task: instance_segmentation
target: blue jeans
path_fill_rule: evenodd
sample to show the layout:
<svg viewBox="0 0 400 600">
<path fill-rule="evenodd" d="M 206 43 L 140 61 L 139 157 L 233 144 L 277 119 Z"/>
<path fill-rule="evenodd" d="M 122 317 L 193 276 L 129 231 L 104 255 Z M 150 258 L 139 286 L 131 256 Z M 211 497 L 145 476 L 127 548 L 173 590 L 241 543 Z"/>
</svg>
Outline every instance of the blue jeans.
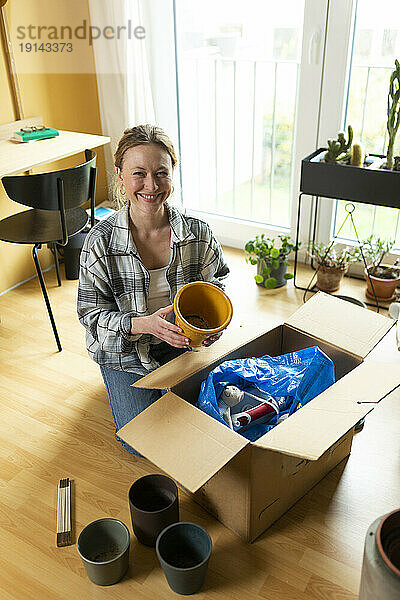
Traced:
<svg viewBox="0 0 400 600">
<path fill-rule="evenodd" d="M 106 368 L 100 364 L 101 373 L 107 390 L 111 410 L 115 425 L 115 437 L 127 451 L 138 456 L 141 456 L 138 452 L 117 436 L 117 431 L 158 399 L 166 390 L 157 390 L 143 389 L 131 387 L 133 383 L 140 379 L 143 375 Z M 151 346 L 151 356 L 162 365 L 171 360 L 186 350 L 175 348 L 164 342 Z"/>
</svg>

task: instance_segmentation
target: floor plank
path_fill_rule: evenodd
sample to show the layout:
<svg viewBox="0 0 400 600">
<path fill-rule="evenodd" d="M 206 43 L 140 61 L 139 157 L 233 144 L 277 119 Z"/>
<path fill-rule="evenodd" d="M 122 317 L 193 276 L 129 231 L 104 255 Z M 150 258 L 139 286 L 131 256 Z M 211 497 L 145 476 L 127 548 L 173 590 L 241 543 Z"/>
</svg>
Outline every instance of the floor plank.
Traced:
<svg viewBox="0 0 400 600">
<path fill-rule="evenodd" d="M 145 600 L 177 598 L 168 587 L 153 550 L 142 546 L 132 537 L 131 563 L 128 575 L 117 585 L 110 588 L 99 588 L 88 581 L 75 547 L 55 548 L 55 531 L 57 484 L 60 477 L 69 476 L 73 481 L 75 537 L 87 523 L 103 516 L 119 518 L 131 527 L 127 495 L 130 485 L 136 478 L 159 470 L 144 459 L 130 456 L 114 439 L 114 427 L 99 369 L 86 354 L 83 329 L 77 320 L 75 307 L 77 282 L 64 280 L 61 288 L 57 286 L 54 270 L 45 275 L 64 350 L 57 352 L 37 280 L 33 280 L 0 297 L 0 518 L 0 543 L 5 550 L 0 561 L 0 597 L 5 600 L 58 600 L 111 598 Z M 209 600 L 353 600 L 357 599 L 365 532 L 376 517 L 399 506 L 400 482 L 398 475 L 400 404 L 398 396 L 391 395 L 368 416 L 364 431 L 356 436 L 350 458 L 339 465 L 253 544 L 246 544 L 212 517 L 180 490 L 181 518 L 201 523 L 209 531 L 213 541 L 213 552 L 205 585 L 197 597 Z M 230 327 L 258 332 L 281 323 L 303 302 L 303 292 L 294 288 L 291 281 L 284 289 L 268 291 L 256 286 L 253 280 L 254 270 L 246 264 L 242 250 L 226 249 L 226 256 L 232 271 L 225 287 L 234 304 L 234 318 Z M 341 293 L 363 298 L 364 282 L 346 278 Z M 300 276 L 305 283 L 311 276 L 311 270 L 300 268 Z"/>
</svg>

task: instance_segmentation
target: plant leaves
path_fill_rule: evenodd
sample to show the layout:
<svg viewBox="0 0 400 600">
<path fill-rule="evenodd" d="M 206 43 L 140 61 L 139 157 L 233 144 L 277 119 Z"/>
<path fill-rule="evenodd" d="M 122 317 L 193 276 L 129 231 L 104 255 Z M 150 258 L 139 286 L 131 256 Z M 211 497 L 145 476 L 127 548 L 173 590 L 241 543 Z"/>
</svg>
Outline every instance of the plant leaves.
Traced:
<svg viewBox="0 0 400 600">
<path fill-rule="evenodd" d="M 285 280 L 288 280 L 293 278 L 295 276 L 291 273 L 285 273 L 287 274 L 283 274 L 285 275 L 283 276 Z"/>
<path fill-rule="evenodd" d="M 272 248 L 270 252 L 271 258 L 275 259 L 279 257 L 279 249 L 275 248 Z"/>
<path fill-rule="evenodd" d="M 271 270 L 271 268 L 267 267 L 265 267 L 262 272 L 262 273 L 264 276 L 268 276 L 270 274 Z"/>
<path fill-rule="evenodd" d="M 257 283 L 262 283 L 263 281 L 263 277 L 260 275 L 255 275 L 254 278 Z"/>
<path fill-rule="evenodd" d="M 278 269 L 280 265 L 279 261 L 275 260 L 271 261 L 271 263 L 272 269 L 276 270 Z"/>
<path fill-rule="evenodd" d="M 271 289 L 275 288 L 277 284 L 277 280 L 275 278 L 271 277 L 267 279 L 266 278 L 265 284 L 264 284 L 267 289 Z"/>
</svg>

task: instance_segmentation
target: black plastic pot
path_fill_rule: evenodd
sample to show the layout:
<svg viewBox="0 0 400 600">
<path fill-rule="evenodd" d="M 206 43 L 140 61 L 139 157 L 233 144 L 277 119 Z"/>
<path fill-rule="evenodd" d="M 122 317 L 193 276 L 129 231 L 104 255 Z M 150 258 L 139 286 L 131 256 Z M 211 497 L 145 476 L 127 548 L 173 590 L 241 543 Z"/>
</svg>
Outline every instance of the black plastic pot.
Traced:
<svg viewBox="0 0 400 600">
<path fill-rule="evenodd" d="M 176 523 L 179 519 L 178 489 L 174 481 L 166 476 L 157 474 L 142 477 L 134 482 L 131 487 L 128 494 L 130 507 L 133 530 L 137 538 L 142 544 L 154 547 L 159 533 L 166 527 L 171 524 Z"/>
<path fill-rule="evenodd" d="M 383 169 L 376 169 L 346 165 L 327 163 L 323 161 L 312 161 L 315 157 L 326 149 L 320 148 L 302 160 L 301 171 L 300 191 L 309 195 L 326 197 L 395 208 L 400 208 L 400 171 L 391 171 Z M 386 158 L 382 155 L 368 155 L 372 159 Z"/>
<path fill-rule="evenodd" d="M 204 582 L 212 549 L 212 541 L 207 531 L 197 524 L 186 522 L 181 522 L 169 526 L 160 533 L 156 543 L 156 552 L 170 588 L 176 593 L 184 595 L 194 594 L 200 590 Z"/>
<path fill-rule="evenodd" d="M 129 558 L 130 536 L 129 531 L 125 524 L 118 520 L 110 518 L 104 518 L 95 521 L 86 526 L 78 537 L 77 548 L 86 570 L 89 578 L 93 583 L 103 586 L 111 585 L 119 581 L 125 574 L 129 565 Z"/>
<path fill-rule="evenodd" d="M 79 278 L 80 262 L 80 256 L 82 248 L 86 238 L 87 233 L 79 233 L 69 238 L 68 243 L 64 247 L 63 252 L 66 278 L 69 280 L 75 280 Z"/>
</svg>

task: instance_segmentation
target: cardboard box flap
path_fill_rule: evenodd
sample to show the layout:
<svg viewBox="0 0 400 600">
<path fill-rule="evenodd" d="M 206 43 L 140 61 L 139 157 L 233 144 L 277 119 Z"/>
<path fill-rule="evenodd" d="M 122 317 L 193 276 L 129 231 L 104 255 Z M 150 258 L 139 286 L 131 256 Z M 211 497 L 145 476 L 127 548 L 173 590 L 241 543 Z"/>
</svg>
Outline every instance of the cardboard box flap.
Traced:
<svg viewBox="0 0 400 600">
<path fill-rule="evenodd" d="M 322 292 L 318 292 L 304 304 L 287 320 L 286 324 L 347 351 L 363 359 L 383 337 L 393 325 L 393 321 L 386 317 L 330 295 Z"/>
<path fill-rule="evenodd" d="M 194 493 L 250 442 L 234 432 L 173 393 L 168 392 L 118 431 L 118 436 L 190 491 Z"/>
<path fill-rule="evenodd" d="M 213 362 L 223 357 L 250 340 L 259 336 L 260 332 L 259 327 L 254 326 L 252 329 L 235 327 L 225 332 L 219 340 L 210 346 L 194 350 L 183 354 L 154 370 L 133 384 L 133 387 L 149 389 L 167 389 L 172 387 Z"/>
<path fill-rule="evenodd" d="M 277 426 L 254 443 L 257 447 L 277 451 L 304 459 L 311 460 L 316 460 L 352 428 L 358 421 L 372 410 L 377 402 L 396 388 L 400 386 L 400 372 L 399 363 L 385 363 L 368 361 L 360 365 L 337 382 L 286 420 Z"/>
</svg>

